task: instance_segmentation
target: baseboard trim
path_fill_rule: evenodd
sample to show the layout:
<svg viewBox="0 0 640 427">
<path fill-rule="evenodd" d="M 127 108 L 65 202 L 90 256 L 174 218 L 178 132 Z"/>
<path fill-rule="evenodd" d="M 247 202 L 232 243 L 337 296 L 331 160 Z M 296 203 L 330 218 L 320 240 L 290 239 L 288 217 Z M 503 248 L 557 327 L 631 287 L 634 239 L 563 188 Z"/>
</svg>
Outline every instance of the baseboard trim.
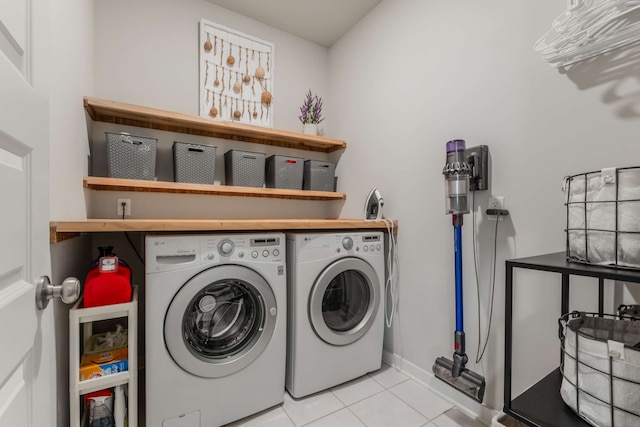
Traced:
<svg viewBox="0 0 640 427">
<path fill-rule="evenodd" d="M 395 354 L 385 350 L 383 352 L 383 362 L 397 369 L 432 391 L 453 405 L 472 418 L 477 420 L 490 427 L 493 418 L 499 412 L 483 404 L 480 404 L 454 389 L 436 378 L 431 371 L 427 371 Z"/>
</svg>

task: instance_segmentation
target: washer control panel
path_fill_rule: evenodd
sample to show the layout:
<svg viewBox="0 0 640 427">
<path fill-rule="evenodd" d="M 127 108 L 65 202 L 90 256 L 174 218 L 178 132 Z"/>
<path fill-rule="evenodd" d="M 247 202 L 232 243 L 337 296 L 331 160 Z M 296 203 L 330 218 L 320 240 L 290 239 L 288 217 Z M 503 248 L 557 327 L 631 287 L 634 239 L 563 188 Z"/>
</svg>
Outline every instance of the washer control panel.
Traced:
<svg viewBox="0 0 640 427">
<path fill-rule="evenodd" d="M 281 235 L 266 235 L 262 236 L 250 235 L 219 236 L 215 235 L 209 236 L 200 236 L 201 261 L 203 262 L 236 260 L 261 261 L 269 262 L 282 261 L 281 253 L 285 253 L 285 238 Z"/>
<path fill-rule="evenodd" d="M 285 245 L 286 239 L 283 233 L 271 233 L 270 234 L 204 235 L 164 236 L 149 236 L 146 241 L 146 271 L 150 272 L 174 270 L 200 264 L 214 264 L 220 262 L 238 261 L 253 262 L 274 262 L 283 263 L 286 254 Z"/>
</svg>

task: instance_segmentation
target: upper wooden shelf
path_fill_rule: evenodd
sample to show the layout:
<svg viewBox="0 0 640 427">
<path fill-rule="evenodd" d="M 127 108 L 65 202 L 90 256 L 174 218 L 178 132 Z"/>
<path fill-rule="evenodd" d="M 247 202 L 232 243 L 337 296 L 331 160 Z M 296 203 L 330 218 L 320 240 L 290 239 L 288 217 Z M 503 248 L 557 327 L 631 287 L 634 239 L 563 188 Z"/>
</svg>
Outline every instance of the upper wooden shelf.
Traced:
<svg viewBox="0 0 640 427">
<path fill-rule="evenodd" d="M 294 190 L 271 188 L 247 187 L 199 184 L 176 182 L 125 179 L 88 176 L 83 179 L 84 188 L 103 191 L 118 191 L 151 192 L 211 195 L 226 196 L 259 197 L 305 200 L 321 200 L 325 201 L 336 200 L 346 200 L 345 193 L 304 190 Z"/>
<path fill-rule="evenodd" d="M 50 223 L 50 243 L 57 243 L 82 233 L 105 232 L 200 232 L 223 231 L 277 231 L 300 230 L 316 231 L 321 230 L 348 230 L 363 229 L 387 230 L 387 223 L 391 223 L 396 234 L 398 225 L 396 220 L 378 221 L 366 221 L 362 219 L 127 219 L 88 219 L 75 221 L 58 221 Z"/>
<path fill-rule="evenodd" d="M 91 118 L 96 121 L 126 125 L 204 136 L 305 150 L 321 152 L 332 152 L 346 148 L 346 142 L 342 140 L 262 127 L 173 112 L 118 102 L 85 97 L 84 102 L 85 109 Z"/>
</svg>

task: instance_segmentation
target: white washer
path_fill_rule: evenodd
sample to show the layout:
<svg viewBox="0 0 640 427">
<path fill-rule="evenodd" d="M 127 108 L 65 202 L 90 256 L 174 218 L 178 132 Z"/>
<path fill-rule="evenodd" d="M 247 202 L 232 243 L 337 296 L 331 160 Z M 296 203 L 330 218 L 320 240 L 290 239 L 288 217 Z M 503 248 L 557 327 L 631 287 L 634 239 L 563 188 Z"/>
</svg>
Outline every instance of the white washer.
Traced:
<svg viewBox="0 0 640 427">
<path fill-rule="evenodd" d="M 146 425 L 156 427 L 210 427 L 223 425 L 283 402 L 286 352 L 286 300 L 285 235 L 281 233 L 265 234 L 155 236 L 146 238 L 145 329 L 146 335 Z"/>
<path fill-rule="evenodd" d="M 288 300 L 288 331 L 286 388 L 293 397 L 302 397 L 335 386 L 381 368 L 384 327 L 384 241 L 382 232 L 352 232 L 325 234 L 310 233 L 300 234 L 287 234 Z"/>
</svg>

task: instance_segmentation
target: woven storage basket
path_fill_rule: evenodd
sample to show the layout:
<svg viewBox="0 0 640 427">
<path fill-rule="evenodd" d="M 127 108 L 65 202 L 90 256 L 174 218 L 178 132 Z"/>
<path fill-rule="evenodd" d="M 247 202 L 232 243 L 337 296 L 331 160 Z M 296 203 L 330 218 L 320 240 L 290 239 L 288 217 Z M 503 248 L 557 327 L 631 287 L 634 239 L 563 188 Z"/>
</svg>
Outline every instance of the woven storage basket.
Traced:
<svg viewBox="0 0 640 427">
<path fill-rule="evenodd" d="M 266 187 L 270 188 L 293 189 L 299 190 L 302 189 L 303 181 L 304 159 L 300 158 L 277 155 L 273 155 L 266 159 Z"/>
<path fill-rule="evenodd" d="M 566 196 L 566 253 L 569 261 L 613 267 L 640 269 L 640 167 L 631 167 L 627 168 L 612 168 L 566 177 L 563 188 Z"/>
<path fill-rule="evenodd" d="M 303 183 L 303 189 L 307 190 L 324 191 L 331 192 L 329 191 L 334 191 L 335 163 L 315 160 L 306 160 L 304 164 Z"/>
<path fill-rule="evenodd" d="M 157 139 L 132 135 L 125 133 L 119 133 L 105 132 L 106 136 L 107 160 L 107 166 L 108 176 L 114 178 L 149 180 L 154 180 L 156 171 L 156 155 Z"/>
<path fill-rule="evenodd" d="M 173 143 L 174 166 L 174 178 L 175 182 L 195 183 L 204 184 L 214 184 L 215 164 L 216 146 L 186 143 L 177 141 Z"/>
<path fill-rule="evenodd" d="M 263 187 L 265 183 L 265 153 L 260 153 L 236 150 L 230 150 L 225 153 L 225 185 L 255 187 Z"/>
<path fill-rule="evenodd" d="M 564 402 L 583 419 L 592 425 L 600 427 L 623 427 L 640 425 L 640 352 L 637 347 L 640 343 L 640 322 L 633 318 L 619 318 L 613 315 L 605 315 L 601 317 L 595 313 L 572 312 L 560 318 L 560 335 L 564 359 L 561 369 L 563 377 L 560 393 Z"/>
</svg>

